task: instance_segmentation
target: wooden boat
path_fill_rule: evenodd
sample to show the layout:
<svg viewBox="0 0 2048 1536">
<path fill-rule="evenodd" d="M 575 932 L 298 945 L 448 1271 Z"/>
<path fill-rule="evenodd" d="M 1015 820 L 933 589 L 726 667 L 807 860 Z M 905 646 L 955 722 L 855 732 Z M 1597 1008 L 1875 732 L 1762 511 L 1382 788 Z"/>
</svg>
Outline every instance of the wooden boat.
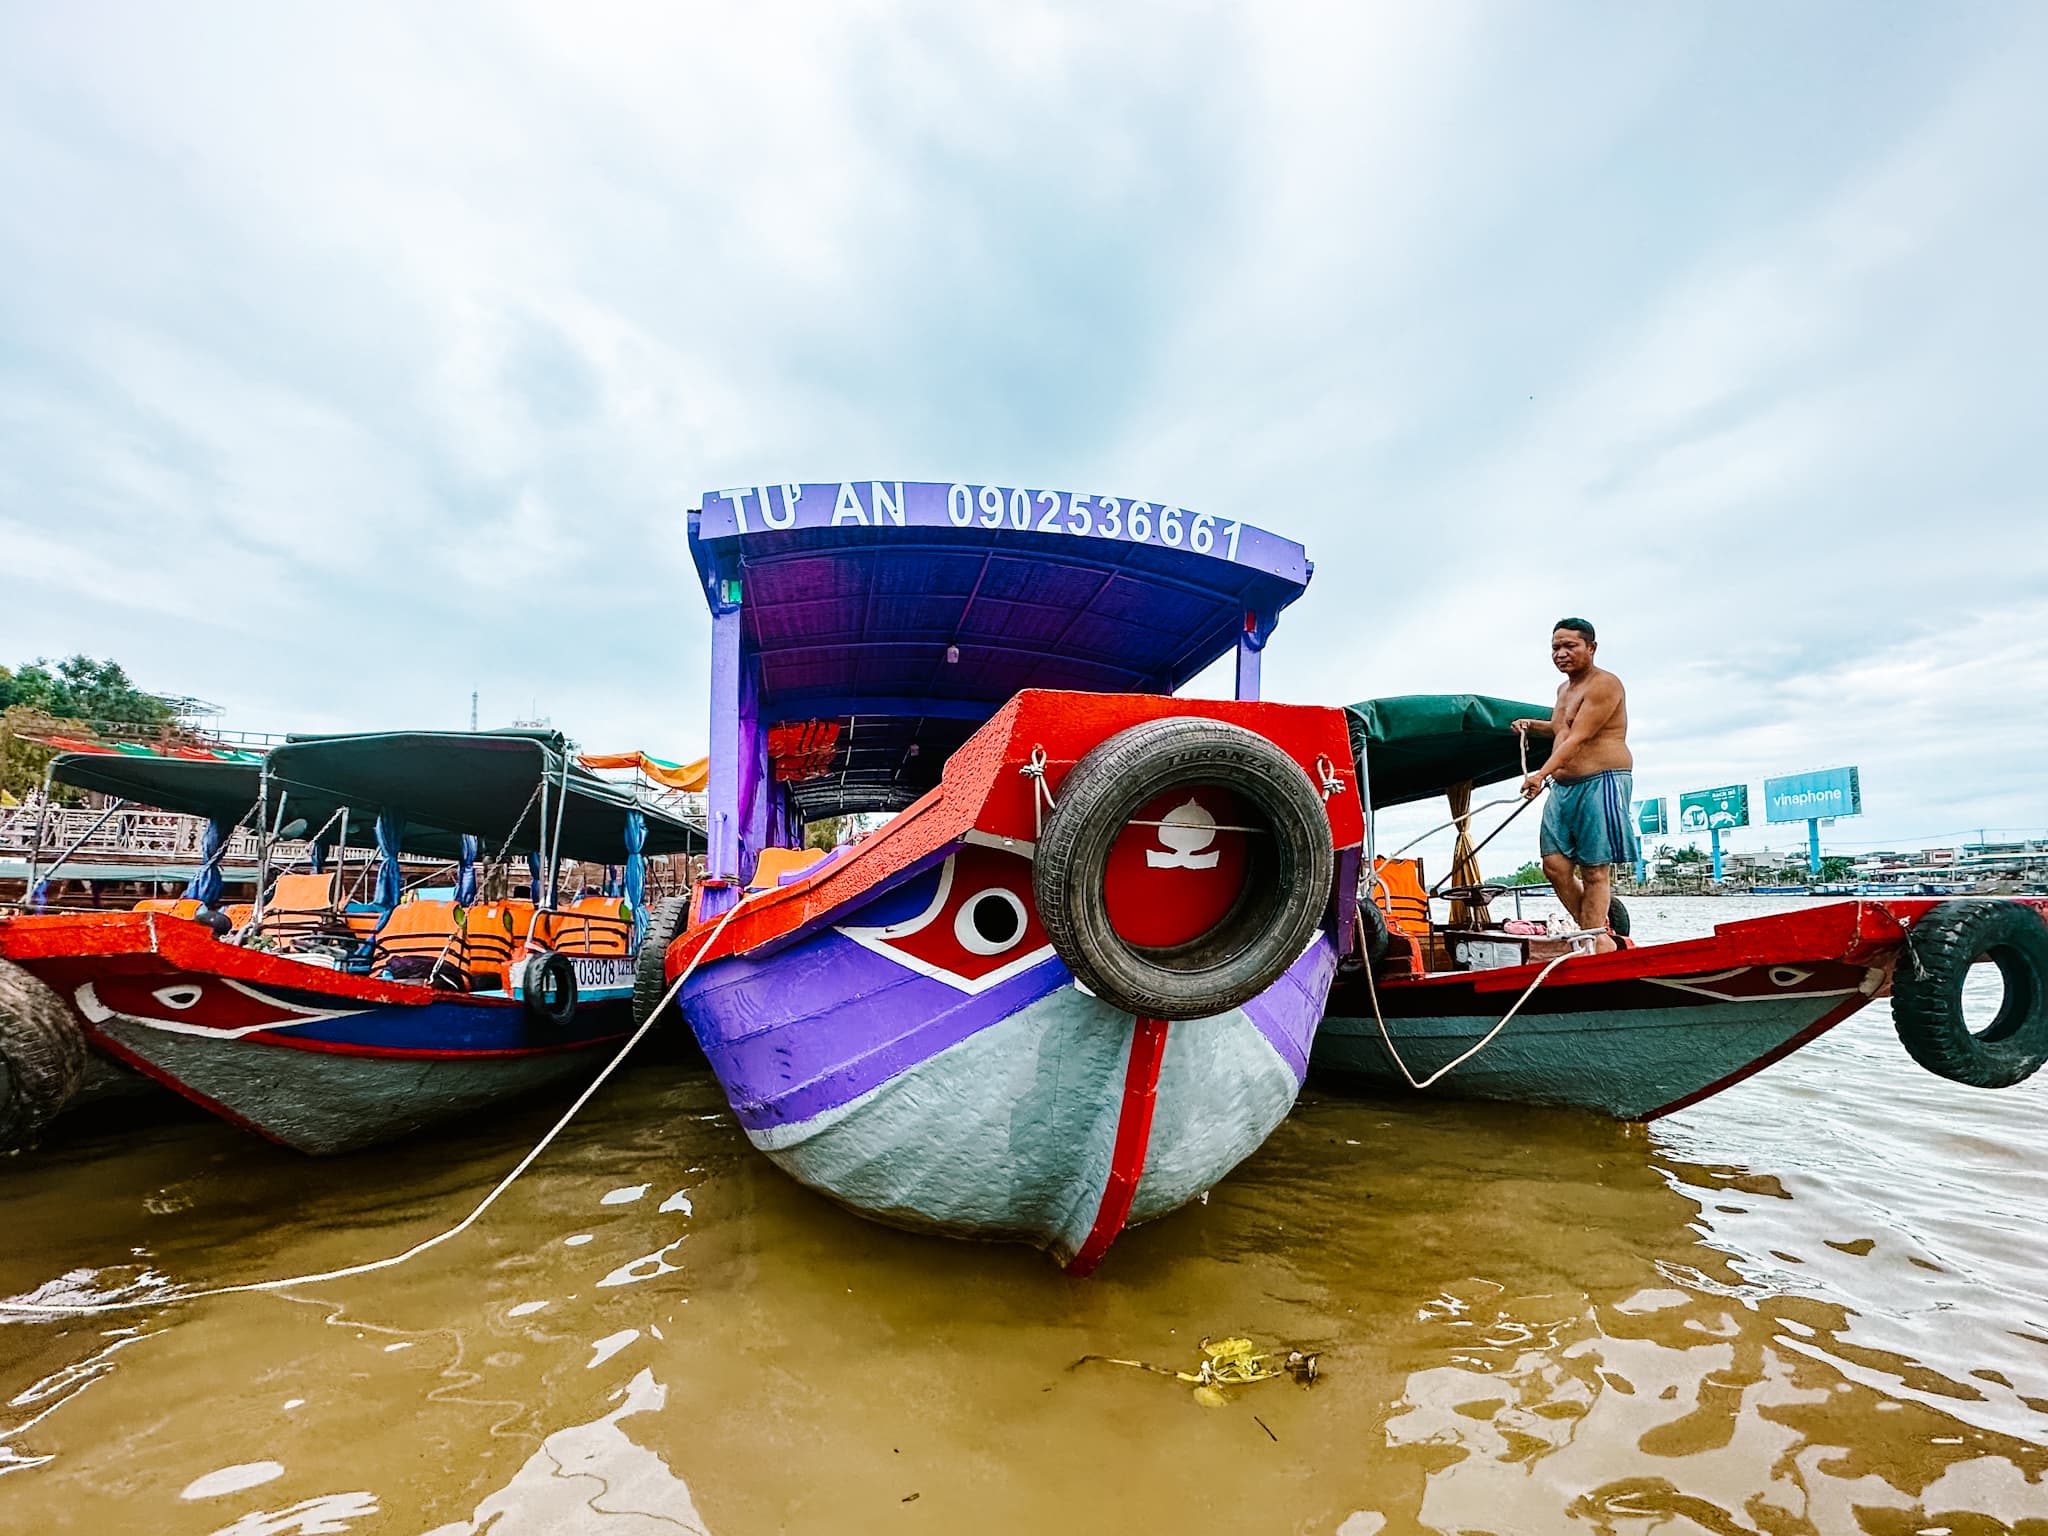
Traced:
<svg viewBox="0 0 2048 1536">
<path fill-rule="evenodd" d="M 1311 1060 L 1330 1079 L 1401 1095 L 1423 1086 L 1437 1095 L 1574 1107 L 1632 1121 L 1651 1120 L 1709 1097 L 1784 1058 L 1880 997 L 1892 996 L 1894 1023 L 1910 1054 L 1932 1071 L 1979 1087 L 2009 1087 L 2039 1070 L 2048 1049 L 2048 901 L 1855 900 L 1719 924 L 1710 936 L 1591 953 L 1585 943 L 1506 931 L 1488 913 L 1503 888 L 1479 885 L 1468 848 L 1460 847 L 1460 868 L 1437 891 L 1454 900 L 1450 923 L 1436 922 L 1415 861 L 1374 859 L 1368 867 L 1361 939 L 1334 986 Z M 1454 805 L 1468 805 L 1474 786 L 1520 776 L 1512 719 L 1544 713 L 1540 706 L 1465 694 L 1376 700 L 1352 708 L 1361 780 L 1374 810 L 1447 792 Z M 2005 984 L 2004 1005 L 1989 1024 L 1972 1031 L 1960 1004 L 1964 973 L 1982 957 L 1996 962 Z"/>
<path fill-rule="evenodd" d="M 363 1148 L 593 1070 L 628 1029 L 644 855 L 702 848 L 698 827 L 638 802 L 571 764 L 565 741 L 548 731 L 321 736 L 279 747 L 261 763 L 255 802 L 239 801 L 240 785 L 172 783 L 147 759 L 59 763 L 59 777 L 233 824 L 248 810 L 268 829 L 291 813 L 315 826 L 314 847 L 344 845 L 351 815 L 377 825 L 378 887 L 370 901 L 349 902 L 334 871 L 268 878 L 246 925 L 231 932 L 211 908 L 194 917 L 163 910 L 0 918 L 0 958 L 18 995 L 27 979 L 72 1012 L 92 1045 L 228 1119 L 309 1154 Z M 501 853 L 532 852 L 543 875 L 538 901 L 484 900 L 473 891 L 479 831 L 491 834 Z M 625 860 L 628 897 L 577 903 L 553 898 L 562 857 Z M 397 872 L 401 850 L 451 859 L 461 899 L 404 898 Z M 46 1001 L 14 1014 L 48 1019 Z"/>
<path fill-rule="evenodd" d="M 1257 1147 L 1292 1107 L 1350 916 L 1363 825 L 1341 711 L 1256 702 L 1260 649 L 1311 573 L 1300 547 L 1261 530 L 1134 502 L 1023 489 L 887 482 L 717 493 L 690 520 L 690 543 L 713 613 L 709 872 L 689 913 L 658 914 L 648 994 L 681 980 L 681 1005 L 748 1138 L 786 1172 L 867 1216 L 923 1231 L 1036 1244 L 1085 1273 L 1124 1227 L 1193 1200 Z M 807 821 L 893 811 L 880 829 L 829 852 L 799 850 Z M 1237 699 L 1178 700 L 1173 689 L 1235 652 Z"/>
</svg>

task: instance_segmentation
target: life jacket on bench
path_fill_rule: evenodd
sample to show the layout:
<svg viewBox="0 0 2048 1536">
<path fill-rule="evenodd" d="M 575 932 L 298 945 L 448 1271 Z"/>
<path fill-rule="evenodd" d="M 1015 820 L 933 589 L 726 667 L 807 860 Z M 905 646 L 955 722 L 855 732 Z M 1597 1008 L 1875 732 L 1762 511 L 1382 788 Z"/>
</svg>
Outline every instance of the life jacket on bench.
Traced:
<svg viewBox="0 0 2048 1536">
<path fill-rule="evenodd" d="M 555 950 L 572 955 L 625 957 L 632 953 L 632 919 L 630 906 L 618 897 L 582 897 L 567 907 L 544 912 L 537 937 Z"/>
<path fill-rule="evenodd" d="M 473 988 L 466 911 L 451 900 L 415 899 L 395 907 L 377 932 L 373 954 L 374 969 L 392 979 L 417 981 L 463 991 Z"/>
</svg>

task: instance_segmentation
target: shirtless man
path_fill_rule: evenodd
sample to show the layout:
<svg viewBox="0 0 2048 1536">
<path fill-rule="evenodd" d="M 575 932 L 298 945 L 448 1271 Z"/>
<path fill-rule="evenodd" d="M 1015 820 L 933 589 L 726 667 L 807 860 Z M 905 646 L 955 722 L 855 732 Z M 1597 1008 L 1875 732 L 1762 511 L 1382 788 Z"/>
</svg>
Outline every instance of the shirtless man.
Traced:
<svg viewBox="0 0 2048 1536">
<path fill-rule="evenodd" d="M 1595 664 L 1597 646 L 1593 624 L 1579 618 L 1564 618 L 1555 626 L 1551 639 L 1552 662 L 1564 676 L 1550 720 L 1516 719 L 1513 730 L 1553 737 L 1549 759 L 1523 780 L 1523 797 L 1534 798 L 1548 783 L 1552 793 L 1543 815 L 1540 843 L 1543 870 L 1566 909 L 1583 929 L 1603 930 L 1595 948 L 1603 952 L 1619 947 L 1606 931 L 1612 891 L 1612 865 L 1636 861 L 1638 846 L 1632 820 L 1632 757 L 1626 742 L 1626 693 L 1618 677 Z"/>
</svg>

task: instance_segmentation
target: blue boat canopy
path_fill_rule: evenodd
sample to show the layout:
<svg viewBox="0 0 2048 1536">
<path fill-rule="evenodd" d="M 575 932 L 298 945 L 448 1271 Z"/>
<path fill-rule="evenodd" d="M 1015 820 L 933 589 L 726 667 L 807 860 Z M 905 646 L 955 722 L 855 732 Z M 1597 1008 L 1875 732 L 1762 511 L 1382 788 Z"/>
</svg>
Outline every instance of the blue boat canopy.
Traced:
<svg viewBox="0 0 2048 1536">
<path fill-rule="evenodd" d="M 762 847 L 798 842 L 804 821 L 854 812 L 900 810 L 933 786 L 949 753 L 1018 691 L 1029 688 L 1170 694 L 1222 656 L 1237 651 L 1239 697 L 1256 697 L 1260 655 L 1282 609 L 1302 594 L 1313 570 L 1300 545 L 1248 524 L 1144 500 L 1017 486 L 864 481 L 736 488 L 707 493 L 688 535 L 713 618 L 710 814 L 713 876 L 741 880 Z"/>
</svg>

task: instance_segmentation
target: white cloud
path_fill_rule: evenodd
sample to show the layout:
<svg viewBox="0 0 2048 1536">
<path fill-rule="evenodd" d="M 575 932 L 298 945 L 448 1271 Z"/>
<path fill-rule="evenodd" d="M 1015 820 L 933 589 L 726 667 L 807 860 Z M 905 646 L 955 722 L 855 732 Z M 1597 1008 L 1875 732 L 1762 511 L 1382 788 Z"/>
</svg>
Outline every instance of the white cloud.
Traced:
<svg viewBox="0 0 2048 1536">
<path fill-rule="evenodd" d="M 251 728 L 463 722 L 474 686 L 489 720 L 540 708 L 589 741 L 701 751 L 704 623 L 681 518 L 706 485 L 875 473 L 1110 485 L 1261 523 L 1307 542 L 1320 574 L 1267 658 L 1268 693 L 1319 701 L 1448 688 L 1547 697 L 1543 634 L 1560 611 L 1587 611 L 1633 693 L 1644 789 L 1667 791 L 1847 758 L 1865 763 L 1871 838 L 1978 822 L 2048 823 L 2025 787 L 2043 746 L 2010 701 L 2041 698 L 2048 567 L 2038 455 L 2048 193 L 2037 169 L 2043 27 L 2024 12 L 1857 27 L 1850 11 L 1754 18 L 1294 5 L 1093 11 L 871 3 L 854 7 L 360 8 L 319 19 L 258 4 L 207 15 L 24 10 L 0 29 L 0 531 L 10 566 L 0 659 L 80 648 L 120 657 L 153 686 L 215 697 Z"/>
</svg>

